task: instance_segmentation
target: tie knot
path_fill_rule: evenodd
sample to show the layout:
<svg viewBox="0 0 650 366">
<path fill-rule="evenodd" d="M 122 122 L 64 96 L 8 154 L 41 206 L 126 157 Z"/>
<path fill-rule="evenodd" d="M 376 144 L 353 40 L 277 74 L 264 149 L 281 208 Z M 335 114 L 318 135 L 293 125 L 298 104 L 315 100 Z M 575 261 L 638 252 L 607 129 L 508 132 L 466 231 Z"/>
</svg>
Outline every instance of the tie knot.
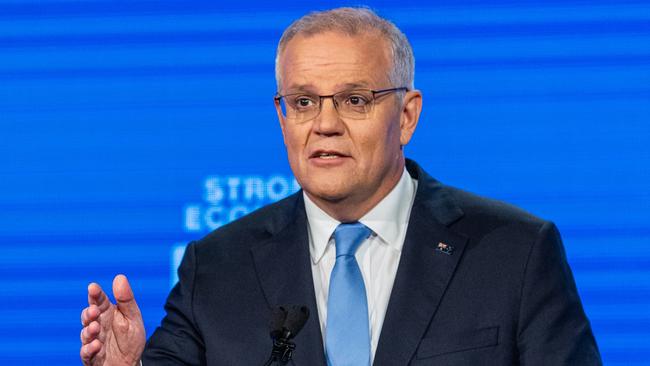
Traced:
<svg viewBox="0 0 650 366">
<path fill-rule="evenodd" d="M 336 256 L 349 255 L 354 255 L 359 245 L 371 234 L 371 230 L 360 222 L 356 222 L 352 223 L 348 223 L 340 224 L 334 231 L 336 251 Z"/>
</svg>

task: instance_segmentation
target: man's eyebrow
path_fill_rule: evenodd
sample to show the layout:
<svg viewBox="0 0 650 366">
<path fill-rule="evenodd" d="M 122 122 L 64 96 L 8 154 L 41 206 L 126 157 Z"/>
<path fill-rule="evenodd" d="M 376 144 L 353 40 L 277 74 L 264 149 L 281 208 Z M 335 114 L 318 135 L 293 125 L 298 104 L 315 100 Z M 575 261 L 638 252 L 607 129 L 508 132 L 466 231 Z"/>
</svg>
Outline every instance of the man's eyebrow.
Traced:
<svg viewBox="0 0 650 366">
<path fill-rule="evenodd" d="M 311 84 L 292 84 L 286 89 L 286 93 L 305 92 L 315 93 L 316 88 Z"/>
<path fill-rule="evenodd" d="M 357 88 L 368 88 L 370 84 L 364 81 L 357 81 L 359 82 L 354 82 L 342 84 L 337 85 L 338 89 L 343 90 Z"/>
</svg>

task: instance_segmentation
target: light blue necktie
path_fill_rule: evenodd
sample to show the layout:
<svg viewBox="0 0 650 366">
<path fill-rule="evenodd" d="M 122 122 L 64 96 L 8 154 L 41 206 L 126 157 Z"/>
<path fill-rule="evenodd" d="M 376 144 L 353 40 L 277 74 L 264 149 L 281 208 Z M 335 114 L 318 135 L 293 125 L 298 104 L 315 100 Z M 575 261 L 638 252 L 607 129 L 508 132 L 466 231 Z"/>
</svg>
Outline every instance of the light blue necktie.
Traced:
<svg viewBox="0 0 650 366">
<path fill-rule="evenodd" d="M 327 309 L 326 342 L 327 361 L 329 366 L 370 366 L 370 343 L 368 310 L 365 286 L 361 272 L 355 257 L 355 253 L 360 244 L 370 235 L 371 230 L 359 222 L 348 224 L 341 224 L 335 229 L 336 260 L 330 279 Z"/>
</svg>

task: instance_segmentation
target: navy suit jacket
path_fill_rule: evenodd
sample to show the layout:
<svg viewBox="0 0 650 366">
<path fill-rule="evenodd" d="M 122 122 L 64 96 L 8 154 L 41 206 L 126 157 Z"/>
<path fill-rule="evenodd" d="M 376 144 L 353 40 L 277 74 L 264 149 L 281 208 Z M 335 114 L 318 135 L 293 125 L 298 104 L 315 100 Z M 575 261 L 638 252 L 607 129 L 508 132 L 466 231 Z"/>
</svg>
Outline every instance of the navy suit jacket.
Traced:
<svg viewBox="0 0 650 366">
<path fill-rule="evenodd" d="M 558 232 L 554 225 L 504 203 L 486 199 L 439 183 L 412 161 L 407 161 L 407 170 L 419 182 L 396 277 L 373 365 L 601 365 L 600 356 L 588 321 L 583 310 Z M 217 230 L 188 246 L 179 271 L 179 282 L 171 292 L 165 306 L 167 315 L 148 341 L 143 357 L 143 365 L 262 365 L 270 354 L 272 346 L 268 326 L 272 307 L 283 304 L 305 304 L 311 309 L 311 317 L 295 340 L 297 347 L 293 359 L 297 366 L 325 366 L 324 346 L 319 324 L 310 263 L 307 222 L 302 191 L 281 201 L 265 207 Z"/>
</svg>

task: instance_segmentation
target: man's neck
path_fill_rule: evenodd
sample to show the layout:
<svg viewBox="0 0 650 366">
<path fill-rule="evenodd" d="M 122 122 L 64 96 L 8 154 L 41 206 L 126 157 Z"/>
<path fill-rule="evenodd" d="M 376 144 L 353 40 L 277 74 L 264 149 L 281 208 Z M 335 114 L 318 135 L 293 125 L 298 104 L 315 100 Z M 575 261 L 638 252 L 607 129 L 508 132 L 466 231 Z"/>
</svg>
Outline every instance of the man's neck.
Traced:
<svg viewBox="0 0 650 366">
<path fill-rule="evenodd" d="M 383 184 L 373 195 L 356 198 L 354 196 L 335 201 L 331 201 L 316 197 L 306 191 L 305 192 L 311 201 L 317 206 L 330 216 L 340 222 L 354 222 L 358 220 L 371 210 L 393 190 L 398 183 L 404 171 L 403 163 L 397 173 L 391 174 L 389 184 Z"/>
</svg>

